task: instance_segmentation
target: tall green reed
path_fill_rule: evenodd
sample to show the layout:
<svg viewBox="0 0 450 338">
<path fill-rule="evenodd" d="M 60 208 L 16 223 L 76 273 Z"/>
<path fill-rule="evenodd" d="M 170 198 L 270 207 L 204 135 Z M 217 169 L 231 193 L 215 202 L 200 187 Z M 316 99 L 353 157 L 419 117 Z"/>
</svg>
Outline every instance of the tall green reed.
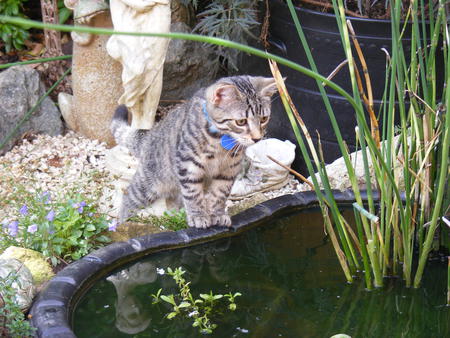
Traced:
<svg viewBox="0 0 450 338">
<path fill-rule="evenodd" d="M 436 72 L 436 55 L 439 41 L 442 41 L 444 58 L 445 84 L 449 83 L 448 27 L 442 0 L 428 27 L 418 18 L 418 3 L 414 1 L 408 11 L 409 23 L 400 21 L 401 1 L 391 1 L 392 55 L 389 56 L 386 74 L 386 84 L 384 96 L 382 141 L 379 145 L 370 124 L 363 112 L 363 96 L 371 97 L 371 93 L 362 93 L 358 78 L 357 68 L 351 45 L 351 26 L 345 18 L 343 0 L 333 0 L 337 23 L 346 55 L 352 86 L 352 94 L 357 122 L 358 138 L 360 142 L 368 200 L 368 210 L 363 209 L 360 191 L 346 145 L 341 136 L 338 124 L 323 87 L 318 83 L 319 88 L 345 163 L 356 200 L 355 207 L 358 241 L 353 240 L 351 236 L 341 236 L 338 244 L 333 243 L 337 251 L 344 247 L 345 259 L 338 255 L 348 281 L 348 267 L 358 267 L 357 261 L 362 260 L 367 288 L 383 286 L 383 276 L 399 273 L 400 266 L 407 286 L 419 287 L 426 263 L 440 219 L 448 210 L 448 151 L 450 147 L 449 132 L 450 122 L 446 115 L 450 93 L 447 85 L 442 93 L 437 93 Z M 308 142 L 313 161 L 302 145 L 301 137 L 297 137 L 317 194 L 323 198 L 321 205 L 325 218 L 332 217 L 338 233 L 343 233 L 347 230 L 333 199 L 324 162 L 316 158 L 314 146 Z M 286 1 L 312 70 L 317 71 L 314 61 L 291 0 Z M 410 44 L 411 55 L 407 57 L 403 49 L 402 37 L 408 27 L 412 30 Z M 414 250 L 419 247 L 418 264 L 413 282 Z M 313 163 L 323 185 L 318 187 L 311 163 Z M 395 134 L 394 123 L 397 118 L 400 122 L 399 134 Z M 379 193 L 378 208 L 374 202 L 374 189 Z M 395 163 L 400 163 L 401 175 L 394 171 Z M 293 123 L 302 126 L 302 122 L 298 119 Z M 303 131 L 303 135 L 308 141 L 310 136 Z M 366 83 L 366 90 L 370 90 L 370 82 Z M 354 252 L 359 252 L 360 256 L 355 259 Z"/>
</svg>

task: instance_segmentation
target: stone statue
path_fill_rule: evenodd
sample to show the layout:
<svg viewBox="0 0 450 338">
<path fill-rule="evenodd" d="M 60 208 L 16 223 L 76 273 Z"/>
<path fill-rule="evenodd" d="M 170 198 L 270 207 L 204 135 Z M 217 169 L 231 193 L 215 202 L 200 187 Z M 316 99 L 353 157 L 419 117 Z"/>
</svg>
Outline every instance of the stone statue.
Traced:
<svg viewBox="0 0 450 338">
<path fill-rule="evenodd" d="M 73 59 L 72 80 L 73 96 L 65 93 L 59 93 L 58 100 L 61 112 L 69 128 L 89 138 L 107 142 L 110 146 L 114 145 L 114 140 L 109 131 L 109 126 L 112 115 L 117 105 L 117 101 L 123 92 L 121 80 L 121 65 L 107 54 L 106 45 L 109 36 L 72 32 L 73 46 Z M 76 25 L 111 28 L 112 24 L 107 3 L 103 0 L 65 0 L 65 6 L 74 11 L 74 20 Z"/>
<path fill-rule="evenodd" d="M 132 115 L 131 126 L 138 129 L 149 129 L 153 126 L 162 88 L 162 79 L 164 63 L 169 43 L 169 39 L 150 37 L 118 35 L 112 35 L 107 44 L 107 50 L 110 56 L 122 64 L 122 75 L 123 95 L 118 99 L 118 104 L 125 104 Z M 115 31 L 136 32 L 149 32 L 166 33 L 170 32 L 171 16 L 170 0 L 110 0 L 111 15 Z M 113 198 L 113 207 L 110 212 L 110 216 L 116 216 L 118 208 L 121 203 L 123 193 L 136 169 L 137 162 L 124 147 L 116 146 L 107 153 L 107 166 L 112 173 L 118 177 Z M 144 215 L 152 214 L 161 215 L 168 208 L 165 199 L 160 199 L 143 211 Z"/>
<path fill-rule="evenodd" d="M 122 80 L 124 92 L 117 103 L 126 105 L 132 116 L 132 124 L 133 128 L 150 129 L 153 125 L 161 93 L 164 62 L 168 46 L 169 39 L 150 37 L 140 37 L 121 35 L 112 35 L 108 41 L 107 48 L 108 54 L 123 65 Z M 170 32 L 171 15 L 170 0 L 111 0 L 110 5 L 113 24 L 116 31 L 166 33 Z"/>
</svg>

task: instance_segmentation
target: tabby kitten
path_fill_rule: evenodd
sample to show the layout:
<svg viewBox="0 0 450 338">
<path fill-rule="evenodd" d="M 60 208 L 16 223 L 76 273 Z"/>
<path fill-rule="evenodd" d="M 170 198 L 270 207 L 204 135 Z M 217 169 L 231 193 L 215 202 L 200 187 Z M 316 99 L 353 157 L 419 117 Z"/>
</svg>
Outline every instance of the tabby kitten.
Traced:
<svg viewBox="0 0 450 338">
<path fill-rule="evenodd" d="M 243 76 L 236 76 L 221 79 L 210 86 L 200 90 L 187 102 L 177 107 L 164 119 L 150 130 L 133 130 L 127 123 L 127 109 L 123 105 L 118 107 L 112 120 L 111 129 L 118 144 L 126 146 L 139 161 L 137 170 L 123 198 L 119 213 L 119 222 L 123 223 L 132 213 L 134 209 L 150 204 L 158 198 L 163 197 L 186 209 L 188 226 L 199 228 L 206 228 L 210 226 L 231 226 L 231 220 L 225 209 L 225 203 L 235 179 L 240 170 L 245 148 L 259 141 L 264 135 L 270 116 L 271 96 L 277 91 L 274 79 L 270 78 Z"/>
</svg>

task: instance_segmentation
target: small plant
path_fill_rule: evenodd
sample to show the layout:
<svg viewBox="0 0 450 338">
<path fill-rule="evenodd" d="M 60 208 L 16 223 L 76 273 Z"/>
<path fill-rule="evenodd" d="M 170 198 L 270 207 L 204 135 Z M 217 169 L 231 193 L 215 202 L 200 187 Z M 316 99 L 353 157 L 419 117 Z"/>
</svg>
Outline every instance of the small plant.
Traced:
<svg viewBox="0 0 450 338">
<path fill-rule="evenodd" d="M 209 294 L 200 294 L 198 299 L 193 297 L 190 288 L 190 283 L 185 280 L 183 276 L 186 271 L 179 267 L 173 270 L 169 267 L 166 274 L 173 278 L 179 289 L 179 294 L 161 295 L 162 289 L 159 289 L 157 293 L 151 295 L 153 299 L 152 303 L 157 304 L 163 301 L 169 304 L 172 308 L 166 316 L 167 319 L 172 319 L 178 316 L 179 317 L 191 318 L 193 321 L 192 326 L 197 327 L 200 333 L 205 334 L 211 334 L 218 325 L 211 321 L 211 317 L 218 312 L 219 303 L 223 299 L 228 300 L 228 310 L 235 311 L 237 307 L 235 302 L 235 298 L 242 295 L 239 292 L 235 293 L 229 293 L 224 295 L 220 294 L 213 294 L 211 290 Z M 158 269 L 158 274 L 165 274 L 164 269 Z"/>
<path fill-rule="evenodd" d="M 4 278 L 0 277 L 0 297 L 3 302 L 3 306 L 0 307 L 0 337 L 33 337 L 35 329 L 30 326 L 29 322 L 25 320 L 24 316 L 17 302 L 16 297 L 17 290 L 11 285 L 19 283 L 18 277 L 16 272 L 12 272 Z"/>
<path fill-rule="evenodd" d="M 4 220 L 0 232 L 4 238 L 0 243 L 0 249 L 13 245 L 32 249 L 40 252 L 51 261 L 54 266 L 61 260 L 76 260 L 87 254 L 92 250 L 110 241 L 109 237 L 101 233 L 107 230 L 114 231 L 115 226 L 107 221 L 104 215 L 96 213 L 95 206 L 87 202 L 80 194 L 63 201 L 53 200 L 48 192 L 38 193 L 25 204 L 18 209 L 17 217 L 13 220 Z"/>
<path fill-rule="evenodd" d="M 151 215 L 147 217 L 133 217 L 129 220 L 136 222 L 150 224 L 163 230 L 167 230 L 176 231 L 188 228 L 186 217 L 186 213 L 184 209 L 178 210 L 170 210 L 166 211 L 160 216 Z"/>
<path fill-rule="evenodd" d="M 165 211 L 162 216 L 158 217 L 154 217 L 153 224 L 163 229 L 175 231 L 187 228 L 186 213 L 184 209 L 179 210 Z"/>
<path fill-rule="evenodd" d="M 17 49 L 19 50 L 23 48 L 25 40 L 28 38 L 29 34 L 26 27 L 13 24 L 6 23 L 0 22 L 0 39 L 4 42 L 5 46 L 5 51 L 8 52 L 12 49 Z M 22 13 L 22 3 L 27 0 L 2 0 L 0 3 L 0 15 L 24 17 Z"/>
<path fill-rule="evenodd" d="M 58 11 L 58 19 L 60 24 L 64 24 L 72 15 L 72 10 L 68 8 L 64 5 L 64 0 L 59 0 L 57 1 Z"/>
</svg>

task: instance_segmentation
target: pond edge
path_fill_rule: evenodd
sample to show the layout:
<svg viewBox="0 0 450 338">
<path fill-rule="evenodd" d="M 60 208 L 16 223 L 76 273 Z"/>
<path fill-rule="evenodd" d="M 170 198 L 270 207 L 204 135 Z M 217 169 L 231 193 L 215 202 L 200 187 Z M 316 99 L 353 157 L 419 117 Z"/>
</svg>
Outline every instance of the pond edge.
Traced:
<svg viewBox="0 0 450 338">
<path fill-rule="evenodd" d="M 189 246 L 239 234 L 256 226 L 263 221 L 280 215 L 284 212 L 317 206 L 318 200 L 314 191 L 308 191 L 282 196 L 263 202 L 232 217 L 232 227 L 213 227 L 206 229 L 189 228 L 173 232 L 173 231 L 150 234 L 125 241 L 113 243 L 97 250 L 70 264 L 49 281 L 45 287 L 37 296 L 31 308 L 29 317 L 32 325 L 37 329 L 36 337 L 69 338 L 76 337 L 71 328 L 71 311 L 80 298 L 95 281 L 108 274 L 121 265 L 157 251 Z M 356 200 L 351 190 L 333 192 L 336 202 L 343 205 L 352 203 Z M 368 199 L 365 191 L 360 193 L 363 200 Z M 377 194 L 373 197 L 377 199 Z"/>
</svg>

